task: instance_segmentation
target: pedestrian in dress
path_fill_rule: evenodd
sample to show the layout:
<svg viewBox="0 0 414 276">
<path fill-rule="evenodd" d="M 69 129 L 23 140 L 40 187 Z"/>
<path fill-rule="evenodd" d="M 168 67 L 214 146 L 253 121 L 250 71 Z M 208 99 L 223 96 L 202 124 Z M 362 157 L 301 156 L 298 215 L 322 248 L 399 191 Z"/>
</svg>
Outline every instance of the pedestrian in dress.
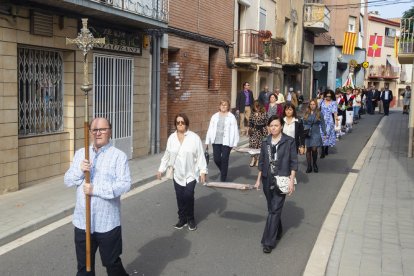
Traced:
<svg viewBox="0 0 414 276">
<path fill-rule="evenodd" d="M 335 146 L 336 140 L 335 130 L 335 126 L 338 126 L 337 107 L 336 101 L 333 100 L 334 96 L 334 92 L 328 88 L 324 95 L 324 100 L 322 101 L 320 106 L 322 115 L 324 120 L 326 133 L 326 138 L 323 139 L 323 147 L 321 151 L 321 158 L 324 158 L 329 153 L 327 148 Z M 320 128 L 321 136 L 324 136 L 323 130 Z"/>
<path fill-rule="evenodd" d="M 260 149 L 263 138 L 267 136 L 268 132 L 267 131 L 267 116 L 264 107 L 256 99 L 253 106 L 253 111 L 250 118 L 250 125 L 249 129 L 250 133 L 249 138 L 249 148 Z M 250 167 L 257 166 L 258 164 L 258 155 L 254 155 L 251 160 Z"/>
<path fill-rule="evenodd" d="M 410 86 L 406 86 L 406 88 L 404 92 L 403 93 L 403 114 L 409 114 L 409 110 L 411 98 L 411 88 Z"/>
<path fill-rule="evenodd" d="M 318 173 L 317 159 L 318 157 L 318 148 L 323 146 L 321 131 L 322 129 L 323 136 L 326 137 L 326 128 L 325 124 L 324 119 L 317 107 L 317 99 L 312 99 L 309 103 L 307 110 L 303 118 L 304 129 L 309 133 L 305 139 L 305 144 L 307 149 L 306 152 L 307 168 L 306 173 L 311 173 L 313 168 L 314 173 Z M 311 165 L 313 160 L 313 166 Z"/>
<path fill-rule="evenodd" d="M 351 87 L 346 88 L 345 98 L 344 96 L 345 101 L 346 111 L 345 110 L 346 116 L 346 129 L 349 131 L 351 131 L 353 126 L 353 119 L 354 115 L 353 110 L 353 102 L 355 98 L 353 91 Z"/>
<path fill-rule="evenodd" d="M 267 201 L 268 215 L 261 242 L 263 246 L 263 253 L 271 253 L 275 247 L 277 242 L 281 237 L 283 232 L 282 225 L 281 216 L 286 195 L 281 192 L 277 186 L 275 177 L 276 175 L 289 177 L 289 188 L 288 195 L 290 195 L 295 191 L 294 181 L 298 167 L 298 162 L 295 141 L 293 138 L 283 133 L 283 119 L 275 115 L 268 119 L 267 123 L 270 134 L 262 143 L 260 154 L 258 167 L 259 171 L 256 183 L 254 188 L 259 189 L 261 182 L 263 185 L 263 191 Z"/>
<path fill-rule="evenodd" d="M 93 138 L 93 143 L 88 149 L 91 162 L 85 159 L 85 148 L 77 150 L 69 170 L 65 173 L 64 180 L 65 186 L 76 186 L 76 202 L 73 219 L 77 264 L 77 276 L 95 275 L 95 255 L 98 248 L 101 256 L 102 264 L 106 268 L 107 274 L 111 276 L 128 275 L 123 266 L 120 256 L 122 252 L 122 237 L 120 213 L 121 205 L 120 196 L 130 190 L 131 180 L 127 157 L 124 152 L 114 147 L 110 141 L 111 135 L 111 124 L 106 118 L 95 118 L 90 125 L 90 132 Z M 91 196 L 90 237 L 91 246 L 90 250 L 91 272 L 86 272 L 86 238 L 85 231 L 86 227 L 85 202 L 85 195 Z M 85 183 L 85 171 L 90 171 L 91 183 Z"/>
<path fill-rule="evenodd" d="M 219 107 L 219 112 L 215 113 L 211 118 L 205 141 L 206 146 L 212 143 L 213 151 L 213 158 L 216 165 L 220 171 L 220 176 L 221 182 L 225 182 L 227 178 L 229 160 L 229 156 L 231 151 L 233 147 L 236 147 L 239 141 L 239 135 L 237 126 L 237 122 L 235 117 L 230 111 L 230 104 L 228 100 L 221 100 Z"/>
<path fill-rule="evenodd" d="M 284 119 L 283 133 L 295 139 L 296 151 L 302 155 L 305 151 L 304 145 L 305 147 L 304 127 L 303 122 L 297 118 L 296 108 L 291 104 L 287 102 L 284 108 L 283 121 Z"/>
<path fill-rule="evenodd" d="M 176 127 L 176 131 L 169 136 L 165 153 L 161 161 L 157 174 L 157 178 L 161 179 L 163 173 L 171 166 L 173 169 L 173 182 L 175 190 L 178 209 L 178 222 L 173 226 L 177 229 L 181 229 L 188 225 L 188 230 L 193 231 L 197 229 L 194 213 L 194 193 L 195 187 L 198 182 L 205 183 L 207 171 L 207 164 L 204 154 L 204 150 L 202 142 L 199 136 L 195 133 L 189 130 L 189 118 L 183 113 L 176 115 L 174 120 Z"/>
</svg>

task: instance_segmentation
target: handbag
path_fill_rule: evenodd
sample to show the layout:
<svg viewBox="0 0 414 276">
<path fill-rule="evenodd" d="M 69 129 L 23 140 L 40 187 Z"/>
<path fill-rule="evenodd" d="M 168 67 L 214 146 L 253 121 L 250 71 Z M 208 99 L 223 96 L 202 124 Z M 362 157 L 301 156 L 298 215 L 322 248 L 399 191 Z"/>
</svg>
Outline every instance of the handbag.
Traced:
<svg viewBox="0 0 414 276">
<path fill-rule="evenodd" d="M 274 175 L 274 168 L 277 164 L 277 160 L 272 160 L 271 153 L 270 145 L 268 145 L 268 152 L 271 171 L 272 179 L 275 183 L 282 194 L 288 194 L 289 192 L 289 186 L 290 178 L 291 177 L 287 176 Z M 293 179 L 295 186 L 297 183 L 296 177 L 295 176 L 294 181 Z M 277 149 L 278 145 L 276 145 L 276 154 L 275 154 L 277 157 Z"/>
</svg>

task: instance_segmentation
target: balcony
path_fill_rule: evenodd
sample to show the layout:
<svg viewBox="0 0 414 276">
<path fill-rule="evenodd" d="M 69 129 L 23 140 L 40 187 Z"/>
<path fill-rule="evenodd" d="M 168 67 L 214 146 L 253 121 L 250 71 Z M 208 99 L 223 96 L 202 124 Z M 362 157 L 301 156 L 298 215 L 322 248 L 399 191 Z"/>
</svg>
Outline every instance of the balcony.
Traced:
<svg viewBox="0 0 414 276">
<path fill-rule="evenodd" d="M 399 40 L 398 47 L 398 59 L 400 64 L 413 64 L 414 58 L 414 18 L 402 18 L 401 21 L 400 25 L 401 33 Z"/>
<path fill-rule="evenodd" d="M 314 33 L 315 34 L 324 33 L 329 31 L 330 21 L 330 12 L 328 8 L 324 4 L 316 3 L 305 3 L 304 6 L 304 28 Z"/>
<path fill-rule="evenodd" d="M 51 7 L 62 11 L 76 13 L 82 16 L 100 19 L 105 18 L 105 22 L 127 25 L 134 27 L 146 28 L 161 27 L 167 27 L 168 22 L 169 4 L 169 0 L 81 0 L 31 0 L 29 1 L 36 4 L 36 6 L 48 9 Z"/>
<path fill-rule="evenodd" d="M 400 69 L 398 66 L 382 65 L 371 65 L 368 69 L 368 78 L 371 79 L 398 79 L 400 76 Z"/>
<path fill-rule="evenodd" d="M 262 39 L 258 34 L 258 30 L 236 30 L 235 33 L 236 43 L 234 49 L 234 63 L 238 64 L 251 65 L 259 65 L 263 67 L 276 67 L 281 68 L 282 54 L 282 50 L 283 44 L 281 41 L 274 39 Z"/>
</svg>

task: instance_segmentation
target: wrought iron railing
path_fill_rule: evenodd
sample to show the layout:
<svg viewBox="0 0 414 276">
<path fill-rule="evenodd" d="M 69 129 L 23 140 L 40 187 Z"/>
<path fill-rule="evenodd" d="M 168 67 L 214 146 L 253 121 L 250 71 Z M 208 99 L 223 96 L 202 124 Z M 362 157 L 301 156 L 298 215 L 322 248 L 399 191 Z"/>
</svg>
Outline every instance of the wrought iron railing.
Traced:
<svg viewBox="0 0 414 276">
<path fill-rule="evenodd" d="M 395 66 L 383 65 L 371 65 L 368 69 L 368 73 L 369 77 L 374 78 L 398 78 L 400 74 L 400 68 Z"/>
<path fill-rule="evenodd" d="M 401 21 L 400 25 L 400 29 L 401 33 L 399 41 L 399 48 L 398 53 L 401 54 L 414 54 L 414 18 L 402 18 Z"/>
<path fill-rule="evenodd" d="M 267 39 L 259 37 L 257 30 L 236 30 L 236 44 L 234 50 L 234 58 L 256 58 L 261 60 L 274 62 L 281 63 L 282 59 L 282 48 L 283 44 L 276 40 L 271 38 Z"/>
<path fill-rule="evenodd" d="M 89 0 L 91 1 L 100 3 L 106 5 L 128 12 L 144 16 L 150 18 L 165 22 L 168 22 L 169 8 L 169 0 Z"/>
</svg>

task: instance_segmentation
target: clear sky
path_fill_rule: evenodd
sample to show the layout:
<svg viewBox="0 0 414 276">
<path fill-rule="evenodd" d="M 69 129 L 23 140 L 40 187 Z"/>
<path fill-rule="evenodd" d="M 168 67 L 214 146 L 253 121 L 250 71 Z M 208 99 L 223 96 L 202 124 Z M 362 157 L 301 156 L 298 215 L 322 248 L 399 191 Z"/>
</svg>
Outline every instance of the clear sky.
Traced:
<svg viewBox="0 0 414 276">
<path fill-rule="evenodd" d="M 405 11 L 409 9 L 414 6 L 414 0 L 391 0 L 377 1 L 369 0 L 368 3 L 371 2 L 373 3 L 368 5 L 368 11 L 378 11 L 380 15 L 381 18 L 391 18 L 402 17 L 404 11 Z M 386 5 L 388 1 L 390 5 Z"/>
</svg>

